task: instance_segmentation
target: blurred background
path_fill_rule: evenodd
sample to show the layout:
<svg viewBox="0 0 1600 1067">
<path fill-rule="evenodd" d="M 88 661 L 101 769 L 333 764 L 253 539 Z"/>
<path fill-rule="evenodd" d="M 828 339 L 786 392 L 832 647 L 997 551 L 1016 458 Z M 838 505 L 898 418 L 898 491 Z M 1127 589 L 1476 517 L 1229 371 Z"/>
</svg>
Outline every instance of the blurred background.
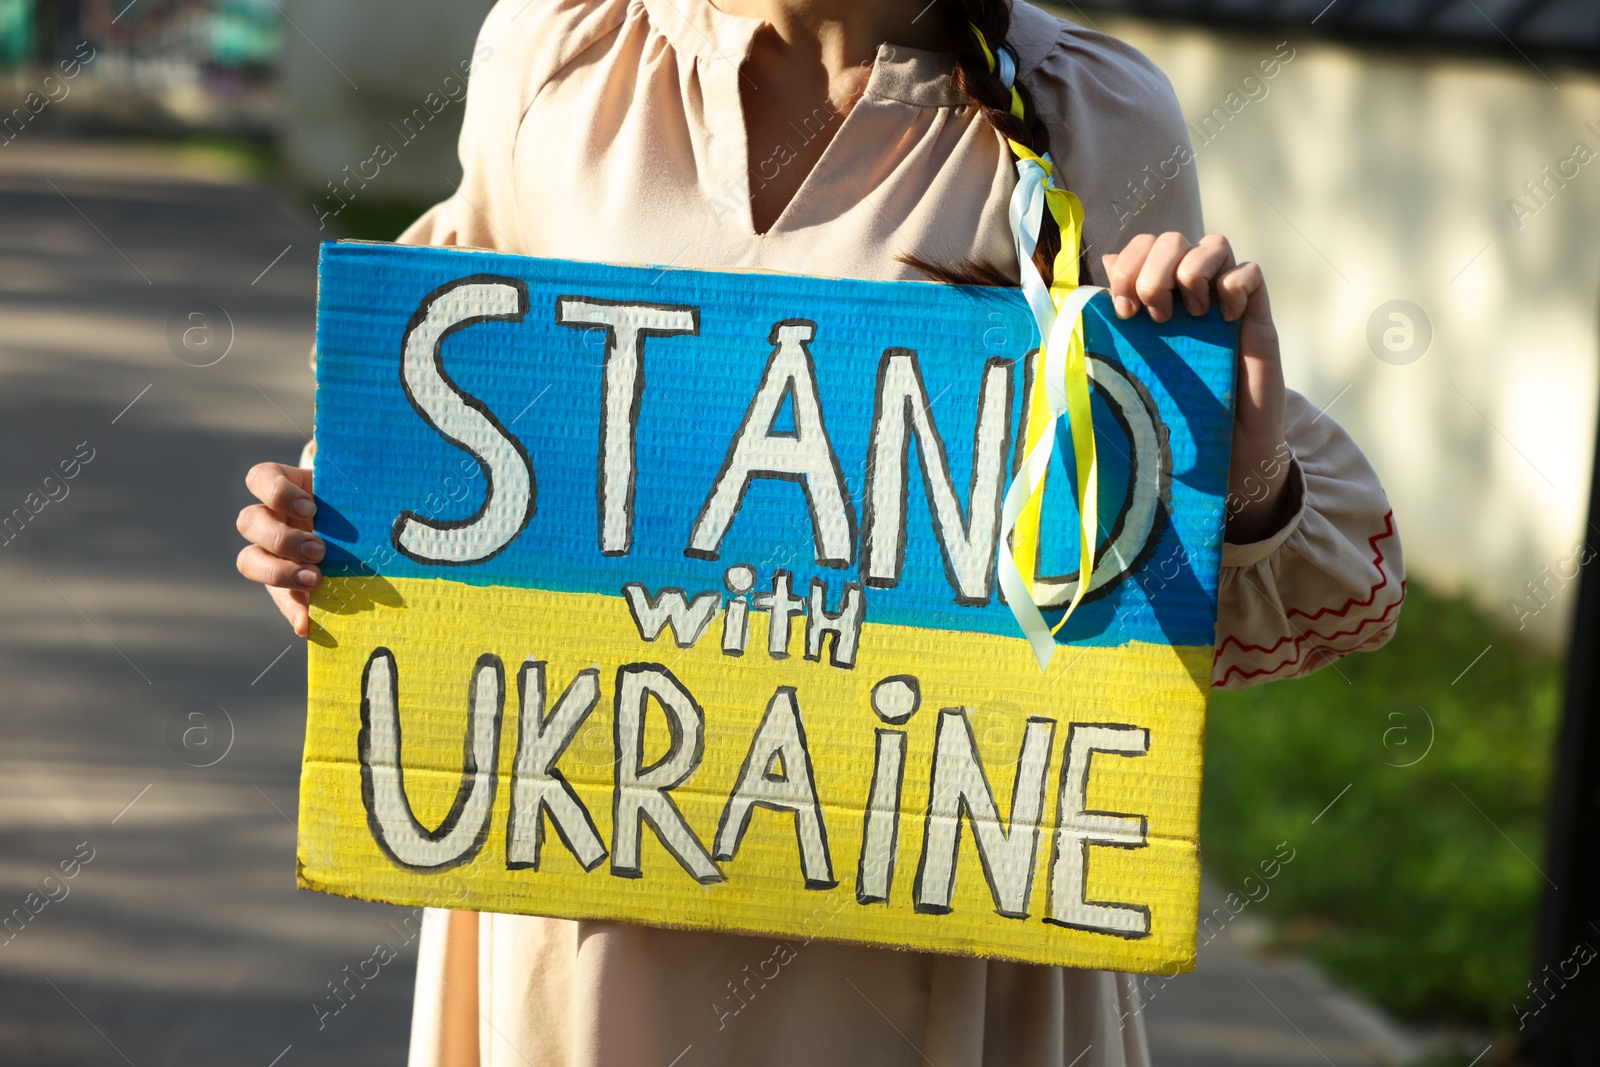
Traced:
<svg viewBox="0 0 1600 1067">
<path fill-rule="evenodd" d="M 1411 593 L 1393 644 L 1303 682 L 1216 696 L 1209 731 L 1203 822 L 1207 883 L 1197 973 L 1145 987 L 1156 1064 L 1596 1064 L 1600 1050 L 1600 731 L 1594 730 L 1600 597 L 1590 563 L 1600 530 L 1591 508 L 1600 361 L 1600 0 L 1105 0 L 1053 10 L 1144 50 L 1169 74 L 1188 118 L 1210 226 L 1268 269 L 1291 384 L 1351 430 L 1383 475 L 1405 541 Z M 294 459 L 310 431 L 317 243 L 346 236 L 390 239 L 459 177 L 453 146 L 462 113 L 445 80 L 470 54 L 485 0 L 0 0 L 0 793 L 0 1064 L 391 1064 L 403 1061 L 416 945 L 411 911 L 296 892 L 294 835 L 305 657 L 264 597 L 235 577 L 233 518 L 251 462 Z M 1174 171 L 1155 159 L 1121 205 L 1131 215 Z M 380 942 L 399 954 L 375 979 L 350 978 Z"/>
</svg>

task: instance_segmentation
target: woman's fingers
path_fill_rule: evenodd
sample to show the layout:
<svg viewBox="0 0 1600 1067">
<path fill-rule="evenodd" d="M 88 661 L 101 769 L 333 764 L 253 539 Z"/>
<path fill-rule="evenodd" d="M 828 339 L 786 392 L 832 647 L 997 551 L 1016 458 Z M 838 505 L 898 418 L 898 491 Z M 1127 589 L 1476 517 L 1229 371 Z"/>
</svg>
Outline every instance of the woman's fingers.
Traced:
<svg viewBox="0 0 1600 1067">
<path fill-rule="evenodd" d="M 1146 234 L 1134 237 L 1120 253 L 1102 257 L 1117 314 L 1126 320 L 1143 308 L 1148 308 L 1154 321 L 1165 322 L 1172 317 L 1174 290 L 1178 293 L 1190 314 L 1201 315 L 1210 309 L 1214 290 L 1230 320 L 1242 315 L 1250 293 L 1262 286 L 1259 274 L 1235 277 L 1231 284 L 1240 299 L 1234 308 L 1224 296 L 1219 284 L 1239 268 L 1229 241 L 1220 235 L 1209 235 L 1194 245 L 1180 232 L 1170 231 L 1157 236 Z"/>
<path fill-rule="evenodd" d="M 1131 318 L 1140 309 L 1140 299 L 1137 290 L 1137 283 L 1146 260 L 1156 241 L 1155 235 L 1143 234 L 1134 237 L 1122 251 L 1116 255 L 1103 257 L 1116 312 L 1122 319 Z"/>
<path fill-rule="evenodd" d="M 311 532 L 316 509 L 311 468 L 263 462 L 251 468 L 246 477 L 247 489 L 262 503 L 244 508 L 237 517 L 237 530 L 252 543 L 240 552 L 235 565 L 244 578 L 266 585 L 275 604 L 299 637 L 310 634 L 309 607 L 310 593 L 323 581 L 319 564 L 326 555 L 325 543 Z"/>
<path fill-rule="evenodd" d="M 1249 435 L 1256 450 L 1274 448 L 1281 442 L 1285 392 L 1279 340 L 1273 321 L 1268 293 L 1259 266 L 1246 263 L 1226 273 L 1217 283 L 1219 300 L 1228 319 L 1241 319 L 1240 354 L 1240 373 L 1236 397 L 1236 428 Z"/>
<path fill-rule="evenodd" d="M 1216 280 L 1218 296 L 1225 318 L 1230 322 L 1249 314 L 1252 321 L 1271 321 L 1270 307 L 1268 303 L 1263 272 L 1257 263 L 1247 262 L 1229 270 Z"/>
<path fill-rule="evenodd" d="M 236 525 L 239 533 L 252 543 L 283 559 L 320 563 L 326 554 L 325 543 L 314 534 L 291 526 L 284 522 L 281 514 L 261 504 L 247 506 L 240 512 Z"/>
<path fill-rule="evenodd" d="M 236 563 L 239 573 L 247 579 L 275 588 L 307 592 L 317 587 L 322 581 L 321 569 L 311 564 L 280 558 L 258 545 L 249 545 L 239 553 Z"/>
<path fill-rule="evenodd" d="M 1140 299 L 1149 310 L 1152 318 L 1158 322 L 1166 322 L 1172 317 L 1173 303 L 1173 291 L 1176 286 L 1176 276 L 1179 265 L 1194 246 L 1180 232 L 1166 232 L 1156 239 L 1142 267 L 1135 287 Z"/>
<path fill-rule="evenodd" d="M 297 635 L 303 637 L 308 636 L 310 628 L 309 611 L 309 594 L 298 590 L 289 590 L 269 587 L 268 591 L 281 613 L 291 625 Z"/>
<path fill-rule="evenodd" d="M 270 509 L 308 524 L 317 511 L 312 492 L 312 470 L 278 463 L 261 463 L 251 468 L 246 477 L 246 485 L 252 494 Z"/>
<path fill-rule="evenodd" d="M 1175 269 L 1175 282 L 1187 308 L 1192 315 L 1204 315 L 1211 305 L 1213 282 L 1235 267 L 1236 262 L 1230 242 L 1219 235 L 1209 235 L 1185 255 Z"/>
<path fill-rule="evenodd" d="M 1233 540 L 1253 541 L 1274 531 L 1281 509 L 1288 468 L 1279 458 L 1284 449 L 1285 392 L 1279 344 L 1262 270 L 1256 263 L 1238 263 L 1229 242 L 1219 235 L 1208 235 L 1197 246 L 1175 231 L 1156 236 L 1147 234 L 1133 238 L 1121 253 L 1102 257 L 1118 317 L 1129 319 L 1145 306 L 1156 323 L 1171 319 L 1175 289 L 1192 315 L 1206 314 L 1214 299 L 1228 322 L 1240 322 L 1239 380 L 1236 397 L 1230 492 L 1241 503 L 1228 519 L 1228 535 Z"/>
</svg>

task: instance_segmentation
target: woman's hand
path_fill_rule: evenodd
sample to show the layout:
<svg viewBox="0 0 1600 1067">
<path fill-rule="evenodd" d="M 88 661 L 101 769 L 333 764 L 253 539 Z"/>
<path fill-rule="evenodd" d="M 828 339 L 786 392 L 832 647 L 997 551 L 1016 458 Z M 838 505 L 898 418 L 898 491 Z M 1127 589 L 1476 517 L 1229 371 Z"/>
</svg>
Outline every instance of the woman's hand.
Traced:
<svg viewBox="0 0 1600 1067">
<path fill-rule="evenodd" d="M 1228 240 L 1212 234 L 1196 245 L 1177 232 L 1135 236 L 1120 253 L 1103 257 L 1117 314 L 1127 320 L 1145 307 L 1157 323 L 1172 318 L 1175 292 L 1191 314 L 1202 315 L 1217 301 L 1227 322 L 1242 321 L 1226 531 L 1229 542 L 1245 544 L 1272 536 L 1289 517 L 1289 454 L 1284 438 L 1285 389 L 1278 340 L 1262 270 L 1256 263 L 1238 264 Z"/>
<path fill-rule="evenodd" d="M 237 559 L 237 569 L 246 578 L 267 586 L 271 598 L 299 636 L 309 635 L 309 601 L 311 592 L 323 581 L 319 564 L 327 553 L 324 542 L 311 532 L 316 506 L 312 493 L 313 469 L 265 462 L 250 469 L 245 485 L 261 503 L 245 507 L 238 516 L 237 529 L 251 544 L 242 550 Z"/>
</svg>

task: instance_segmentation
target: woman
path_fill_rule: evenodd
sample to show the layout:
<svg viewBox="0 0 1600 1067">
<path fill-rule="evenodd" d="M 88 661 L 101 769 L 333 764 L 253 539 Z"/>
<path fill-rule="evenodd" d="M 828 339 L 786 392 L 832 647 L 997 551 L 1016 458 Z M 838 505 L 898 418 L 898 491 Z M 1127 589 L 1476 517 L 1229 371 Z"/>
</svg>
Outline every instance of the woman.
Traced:
<svg viewBox="0 0 1600 1067">
<path fill-rule="evenodd" d="M 1218 300 L 1229 319 L 1244 323 L 1214 684 L 1233 687 L 1302 674 L 1390 636 L 1404 591 L 1400 549 L 1380 485 L 1348 436 L 1283 385 L 1277 339 L 1261 269 L 1236 262 L 1226 239 L 1203 235 L 1194 169 L 1160 174 L 1162 161 L 1190 159 L 1184 121 L 1163 75 L 1124 44 L 1002 0 L 501 0 L 484 26 L 460 145 L 464 176 L 457 193 L 414 224 L 401 240 L 564 258 L 771 270 L 876 279 L 921 277 L 1016 286 L 1020 272 L 1005 209 L 1017 174 L 1008 138 L 1057 161 L 1057 180 L 1085 203 L 1085 280 L 1110 285 L 1119 316 L 1170 317 L 1176 298 L 1198 314 Z M 411 1055 L 412 1067 L 587 1065 L 625 1067 L 720 1064 L 1122 1067 L 1148 1063 L 1136 982 L 1129 976 L 876 949 L 504 915 L 429 912 L 422 939 Z M 311 532 L 311 469 L 263 463 L 247 479 L 262 503 L 242 513 L 240 572 L 264 585 L 302 636 L 324 547 Z M 1037 260 L 1048 271 L 1060 234 L 1050 227 Z"/>
</svg>

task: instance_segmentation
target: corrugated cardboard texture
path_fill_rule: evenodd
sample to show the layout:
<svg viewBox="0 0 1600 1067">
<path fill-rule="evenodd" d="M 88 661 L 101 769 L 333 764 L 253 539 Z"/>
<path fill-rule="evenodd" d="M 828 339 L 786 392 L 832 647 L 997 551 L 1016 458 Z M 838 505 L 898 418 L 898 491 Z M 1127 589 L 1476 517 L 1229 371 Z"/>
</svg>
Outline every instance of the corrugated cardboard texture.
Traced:
<svg viewBox="0 0 1600 1067">
<path fill-rule="evenodd" d="M 1044 673 L 995 590 L 994 537 L 1039 339 L 1017 292 L 545 261 L 496 254 L 351 243 L 324 247 L 319 315 L 317 529 L 329 541 L 328 579 L 316 597 L 298 865 L 302 886 L 372 900 L 871 943 L 1084 967 L 1173 974 L 1193 964 L 1198 891 L 1198 809 L 1232 403 L 1236 331 L 1216 318 L 1119 323 L 1098 300 L 1086 315 L 1101 459 L 1102 552 L 1089 598 L 1058 636 L 1063 646 Z M 1062 433 L 1047 496 L 1039 572 L 1064 604 L 1077 568 L 1069 437 Z"/>
</svg>

